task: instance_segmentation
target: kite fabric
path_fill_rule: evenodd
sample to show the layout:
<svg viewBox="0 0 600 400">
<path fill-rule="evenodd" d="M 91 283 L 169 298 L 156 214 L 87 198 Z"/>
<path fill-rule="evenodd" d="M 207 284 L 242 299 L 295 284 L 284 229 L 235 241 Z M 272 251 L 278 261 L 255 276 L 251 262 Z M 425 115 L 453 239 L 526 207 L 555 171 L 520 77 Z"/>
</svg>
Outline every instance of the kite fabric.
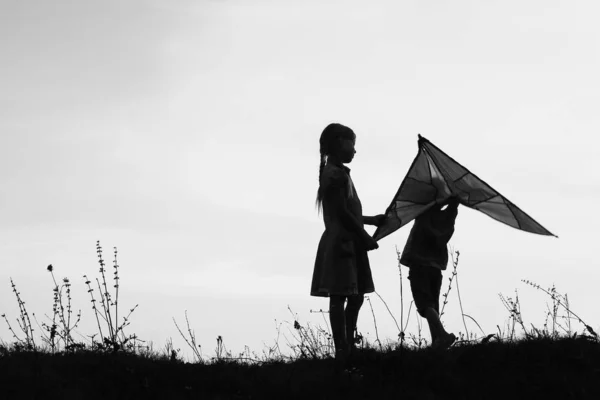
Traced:
<svg viewBox="0 0 600 400">
<path fill-rule="evenodd" d="M 551 233 L 514 204 L 422 136 L 418 140 L 419 151 L 391 204 L 386 211 L 386 219 L 384 224 L 378 227 L 373 237 L 377 241 L 399 229 L 423 213 L 436 204 L 442 203 L 452 196 L 456 196 L 462 205 L 480 211 L 494 219 L 517 229 L 541 235 L 557 236 Z"/>
</svg>

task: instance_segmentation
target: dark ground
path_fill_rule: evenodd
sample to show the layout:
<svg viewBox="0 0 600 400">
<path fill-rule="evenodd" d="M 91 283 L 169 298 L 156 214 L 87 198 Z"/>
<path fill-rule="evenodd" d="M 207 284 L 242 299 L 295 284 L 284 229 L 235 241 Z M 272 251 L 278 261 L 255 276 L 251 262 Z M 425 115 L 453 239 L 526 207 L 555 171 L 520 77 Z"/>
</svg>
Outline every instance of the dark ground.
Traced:
<svg viewBox="0 0 600 400">
<path fill-rule="evenodd" d="M 4 352 L 0 357 L 0 399 L 268 399 L 385 399 L 583 399 L 600 399 L 600 343 L 582 337 L 575 339 L 540 339 L 508 343 L 492 342 L 485 344 L 457 346 L 445 351 L 403 349 L 383 353 L 372 350 L 361 350 L 354 363 L 361 373 L 335 373 L 333 360 L 298 360 L 292 363 L 271 362 L 260 365 L 248 365 L 230 362 L 203 365 L 152 359 L 128 354 L 107 354 L 87 352 L 58 355 L 23 352 Z"/>
</svg>

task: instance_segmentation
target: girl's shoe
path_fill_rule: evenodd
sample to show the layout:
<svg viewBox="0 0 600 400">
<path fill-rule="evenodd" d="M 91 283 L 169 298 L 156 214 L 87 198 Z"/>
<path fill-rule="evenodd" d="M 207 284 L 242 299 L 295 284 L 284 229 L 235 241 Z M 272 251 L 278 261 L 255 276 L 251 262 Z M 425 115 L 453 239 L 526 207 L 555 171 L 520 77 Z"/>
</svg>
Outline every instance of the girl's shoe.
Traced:
<svg viewBox="0 0 600 400">
<path fill-rule="evenodd" d="M 335 370 L 337 371 L 341 371 L 345 369 L 348 363 L 348 354 L 347 350 L 343 349 L 339 349 L 335 351 Z"/>
</svg>

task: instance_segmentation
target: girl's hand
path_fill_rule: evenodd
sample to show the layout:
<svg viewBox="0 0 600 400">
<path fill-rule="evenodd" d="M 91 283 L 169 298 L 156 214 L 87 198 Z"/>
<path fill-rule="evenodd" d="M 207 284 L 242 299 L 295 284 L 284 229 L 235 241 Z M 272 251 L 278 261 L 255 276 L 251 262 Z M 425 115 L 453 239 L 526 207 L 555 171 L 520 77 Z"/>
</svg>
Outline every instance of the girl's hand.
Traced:
<svg viewBox="0 0 600 400">
<path fill-rule="evenodd" d="M 364 243 L 364 245 L 367 251 L 378 249 L 379 245 L 378 247 L 378 242 L 365 232 Z"/>
<path fill-rule="evenodd" d="M 380 214 L 373 217 L 373 222 L 376 227 L 379 227 L 384 224 L 386 219 L 386 215 L 384 214 Z"/>
</svg>

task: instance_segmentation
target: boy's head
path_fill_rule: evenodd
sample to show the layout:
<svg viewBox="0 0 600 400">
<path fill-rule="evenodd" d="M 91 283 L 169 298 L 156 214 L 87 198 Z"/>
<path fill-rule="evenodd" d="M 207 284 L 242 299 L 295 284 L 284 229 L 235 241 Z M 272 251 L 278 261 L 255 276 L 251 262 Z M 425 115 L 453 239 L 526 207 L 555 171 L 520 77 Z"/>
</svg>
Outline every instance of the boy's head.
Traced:
<svg viewBox="0 0 600 400">
<path fill-rule="evenodd" d="M 356 139 L 356 135 L 350 128 L 338 123 L 331 123 L 323 131 L 319 140 L 321 157 L 323 162 L 328 157 L 332 157 L 338 161 L 344 163 L 350 163 L 352 160 L 356 152 L 355 147 Z"/>
</svg>

